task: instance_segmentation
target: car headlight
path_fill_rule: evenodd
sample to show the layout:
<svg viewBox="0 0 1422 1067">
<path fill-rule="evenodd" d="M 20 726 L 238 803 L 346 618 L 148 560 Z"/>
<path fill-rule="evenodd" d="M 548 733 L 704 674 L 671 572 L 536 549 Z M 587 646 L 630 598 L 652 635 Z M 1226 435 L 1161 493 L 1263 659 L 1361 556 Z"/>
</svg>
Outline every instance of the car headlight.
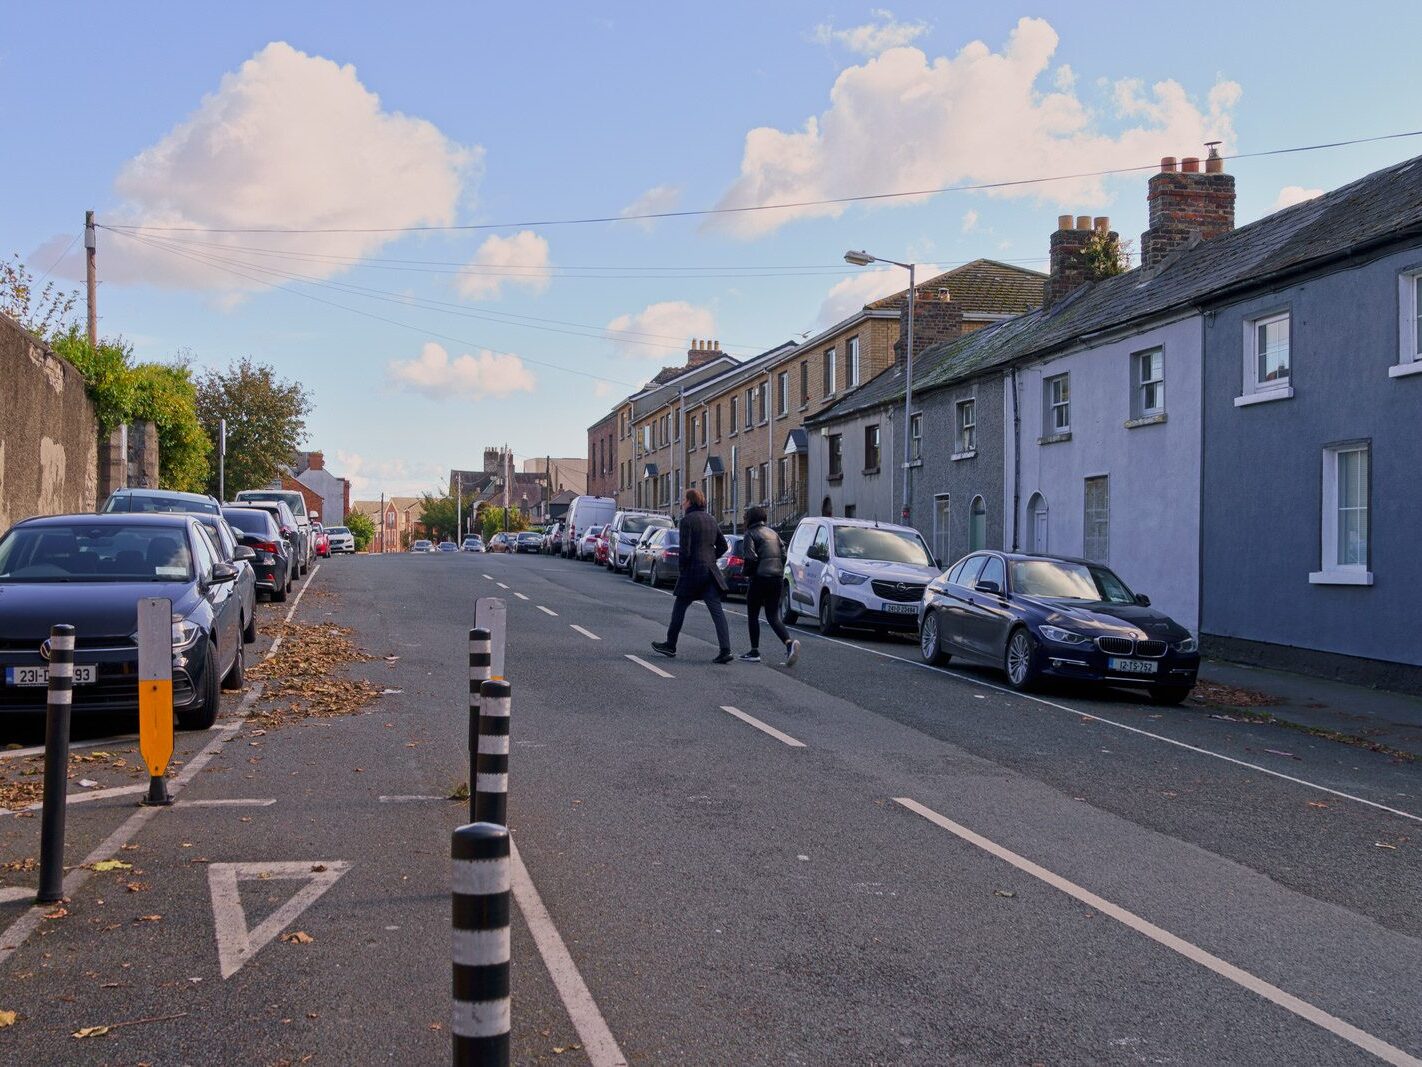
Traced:
<svg viewBox="0 0 1422 1067">
<path fill-rule="evenodd" d="M 1088 643 L 1091 638 L 1074 632 L 1050 625 L 1044 625 L 1040 627 L 1041 634 L 1048 640 L 1063 644 L 1078 645 Z"/>
<path fill-rule="evenodd" d="M 1198 641 L 1192 636 L 1188 636 L 1172 646 L 1177 653 L 1184 654 L 1191 654 L 1198 651 Z"/>
<path fill-rule="evenodd" d="M 860 585 L 868 581 L 868 576 L 844 570 L 837 570 L 836 575 L 841 584 L 853 586 Z"/>
<path fill-rule="evenodd" d="M 176 614 L 172 617 L 171 638 L 171 643 L 174 650 L 186 649 L 196 642 L 201 633 L 200 626 Z M 139 635 L 136 630 L 130 638 L 136 645 L 139 640 Z"/>
</svg>

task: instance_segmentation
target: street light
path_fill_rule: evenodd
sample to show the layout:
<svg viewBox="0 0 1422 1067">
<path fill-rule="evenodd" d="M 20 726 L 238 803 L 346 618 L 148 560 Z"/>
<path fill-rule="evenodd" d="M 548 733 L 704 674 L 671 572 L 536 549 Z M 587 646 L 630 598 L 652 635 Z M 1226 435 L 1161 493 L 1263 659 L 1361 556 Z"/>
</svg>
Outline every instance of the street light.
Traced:
<svg viewBox="0 0 1422 1067">
<path fill-rule="evenodd" d="M 908 322 L 906 340 L 905 396 L 903 476 L 901 508 L 901 521 L 907 525 L 910 519 L 910 481 L 912 457 L 911 414 L 912 400 L 913 346 L 913 332 L 915 312 L 915 264 L 895 261 L 874 256 L 862 250 L 849 250 L 844 255 L 845 261 L 856 266 L 867 266 L 876 262 L 905 268 L 909 274 L 908 303 Z"/>
</svg>

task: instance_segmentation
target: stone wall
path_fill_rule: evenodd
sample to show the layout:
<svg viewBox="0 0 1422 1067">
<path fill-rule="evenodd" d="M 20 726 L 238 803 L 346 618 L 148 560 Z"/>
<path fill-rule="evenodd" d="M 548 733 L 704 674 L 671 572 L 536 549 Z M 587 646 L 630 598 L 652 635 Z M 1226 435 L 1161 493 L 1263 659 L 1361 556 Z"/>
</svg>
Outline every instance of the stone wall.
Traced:
<svg viewBox="0 0 1422 1067">
<path fill-rule="evenodd" d="M 98 475 L 97 421 L 79 372 L 11 320 L 0 315 L 0 532 L 22 518 L 40 514 L 93 511 L 96 506 Z"/>
</svg>

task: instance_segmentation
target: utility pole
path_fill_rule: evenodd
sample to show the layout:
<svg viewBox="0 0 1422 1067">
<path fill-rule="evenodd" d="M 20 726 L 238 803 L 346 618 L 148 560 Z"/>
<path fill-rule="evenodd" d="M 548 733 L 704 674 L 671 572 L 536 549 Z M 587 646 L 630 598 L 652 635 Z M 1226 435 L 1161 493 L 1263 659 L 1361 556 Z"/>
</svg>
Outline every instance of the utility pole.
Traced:
<svg viewBox="0 0 1422 1067">
<path fill-rule="evenodd" d="M 504 532 L 508 533 L 510 528 L 509 509 L 510 504 L 511 454 L 506 443 L 504 447 L 505 472 L 504 485 Z"/>
<path fill-rule="evenodd" d="M 457 518 L 457 539 L 462 548 L 464 537 L 464 526 L 462 508 L 462 473 L 456 472 L 457 498 L 456 512 Z"/>
<path fill-rule="evenodd" d="M 87 299 L 87 333 L 91 348 L 97 349 L 97 316 L 96 293 L 97 287 L 96 264 L 96 230 L 93 210 L 88 210 L 85 214 L 86 283 Z"/>
<path fill-rule="evenodd" d="M 385 500 L 385 495 L 382 491 L 380 502 L 380 512 L 379 516 L 380 530 L 380 537 L 379 541 L 380 549 L 380 553 L 384 554 L 386 550 L 386 541 L 385 537 L 386 523 Z"/>
<path fill-rule="evenodd" d="M 219 420 L 219 501 L 226 501 L 225 488 L 225 459 L 227 447 L 227 422 L 225 418 Z"/>
</svg>

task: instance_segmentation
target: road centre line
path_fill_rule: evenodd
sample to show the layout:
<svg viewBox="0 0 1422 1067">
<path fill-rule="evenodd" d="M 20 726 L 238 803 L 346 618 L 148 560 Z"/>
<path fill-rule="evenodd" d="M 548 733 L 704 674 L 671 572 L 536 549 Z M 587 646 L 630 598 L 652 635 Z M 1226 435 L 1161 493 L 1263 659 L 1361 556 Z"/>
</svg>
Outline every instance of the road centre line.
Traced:
<svg viewBox="0 0 1422 1067">
<path fill-rule="evenodd" d="M 1422 1061 L 1337 1017 L 1224 960 L 955 822 L 908 797 L 894 797 L 895 803 L 988 853 L 1218 975 L 1353 1044 L 1385 1062 L 1403 1067 L 1422 1067 Z"/>
<path fill-rule="evenodd" d="M 599 636 L 581 626 L 574 624 L 570 624 L 571 628 L 588 638 L 592 640 L 598 641 L 602 640 Z"/>
<path fill-rule="evenodd" d="M 529 597 L 523 593 L 515 591 L 514 594 L 515 597 L 521 600 L 528 601 Z"/>
<path fill-rule="evenodd" d="M 513 895 L 567 1012 L 579 1035 L 584 1052 L 593 1067 L 626 1067 L 627 1062 L 540 897 L 516 846 L 510 843 L 510 869 Z"/>
<path fill-rule="evenodd" d="M 791 747 L 806 748 L 804 743 L 776 729 L 746 713 L 734 707 L 722 705 L 722 710 Z"/>
<path fill-rule="evenodd" d="M 510 587 L 506 584 L 501 582 L 496 582 L 496 584 L 499 588 L 507 590 Z"/>
<path fill-rule="evenodd" d="M 493 581 L 494 579 L 492 575 L 486 573 L 482 575 L 485 579 Z"/>
<path fill-rule="evenodd" d="M 542 605 L 537 605 L 538 609 L 550 616 L 554 617 L 558 617 L 558 613 Z"/>
<path fill-rule="evenodd" d="M 663 678 L 672 679 L 673 675 L 637 656 L 630 654 L 626 654 L 626 658 L 639 665 L 651 672 Z"/>
</svg>

